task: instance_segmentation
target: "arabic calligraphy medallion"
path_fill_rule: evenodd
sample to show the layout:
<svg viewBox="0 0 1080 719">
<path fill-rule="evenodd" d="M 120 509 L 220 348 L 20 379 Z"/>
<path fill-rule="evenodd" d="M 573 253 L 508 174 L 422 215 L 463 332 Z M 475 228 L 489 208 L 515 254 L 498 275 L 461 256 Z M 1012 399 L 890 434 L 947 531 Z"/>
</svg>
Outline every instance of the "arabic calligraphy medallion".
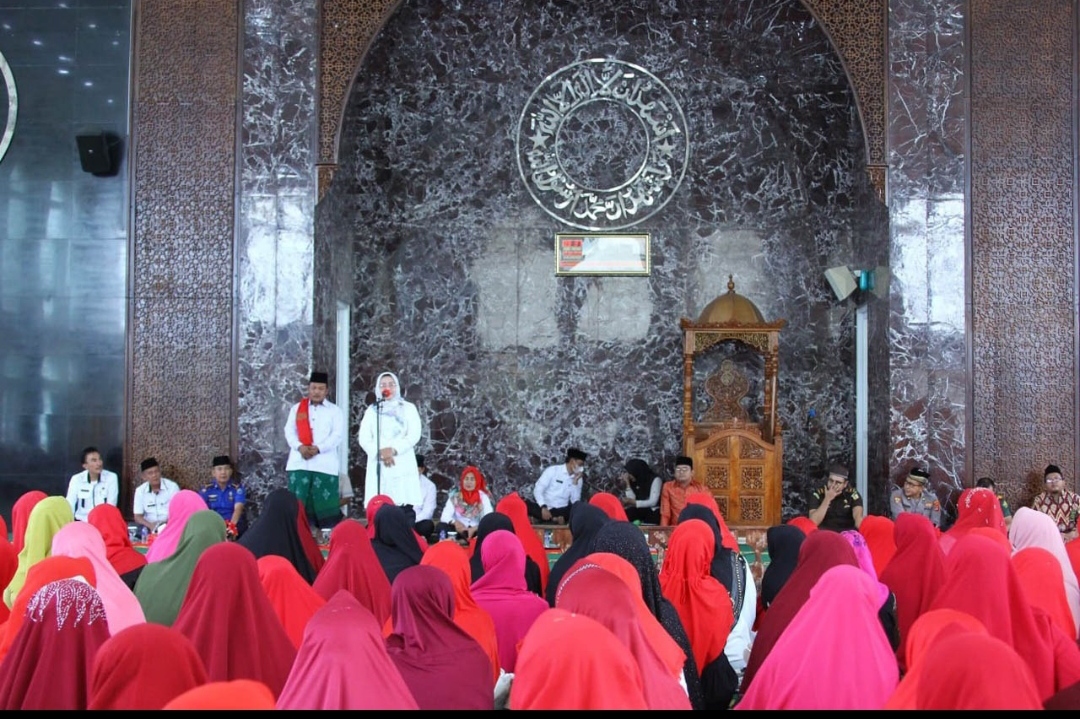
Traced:
<svg viewBox="0 0 1080 719">
<path fill-rule="evenodd" d="M 565 224 L 585 230 L 614 230 L 634 226 L 658 212 L 673 196 L 685 175 L 689 156 L 689 141 L 684 113 L 670 90 L 655 76 L 639 66 L 611 59 L 587 59 L 561 68 L 544 79 L 529 98 L 522 111 L 516 133 L 517 158 L 521 177 L 533 199 L 545 212 Z"/>
</svg>

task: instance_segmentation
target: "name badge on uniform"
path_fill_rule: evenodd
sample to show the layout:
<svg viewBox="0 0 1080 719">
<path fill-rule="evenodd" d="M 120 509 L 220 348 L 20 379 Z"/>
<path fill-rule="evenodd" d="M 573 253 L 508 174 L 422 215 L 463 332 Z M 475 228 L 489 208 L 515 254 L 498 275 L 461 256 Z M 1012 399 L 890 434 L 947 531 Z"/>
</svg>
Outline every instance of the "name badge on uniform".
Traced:
<svg viewBox="0 0 1080 719">
<path fill-rule="evenodd" d="M 563 480 L 555 480 L 555 483 L 562 484 L 564 483 Z"/>
</svg>

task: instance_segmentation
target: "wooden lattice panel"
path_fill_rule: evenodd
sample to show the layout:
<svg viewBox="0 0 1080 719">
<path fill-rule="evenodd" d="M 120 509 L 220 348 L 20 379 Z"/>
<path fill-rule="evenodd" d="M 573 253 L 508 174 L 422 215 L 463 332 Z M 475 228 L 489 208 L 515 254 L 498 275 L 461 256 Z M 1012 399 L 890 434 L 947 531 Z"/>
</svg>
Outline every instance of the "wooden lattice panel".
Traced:
<svg viewBox="0 0 1080 719">
<path fill-rule="evenodd" d="M 740 488 L 745 491 L 764 491 L 765 487 L 763 467 L 757 466 L 742 466 L 740 474 Z"/>
<path fill-rule="evenodd" d="M 715 497 L 716 501 L 721 513 L 725 518 L 731 516 L 729 509 L 729 502 L 727 497 Z"/>
<path fill-rule="evenodd" d="M 706 487 L 715 490 L 727 491 L 730 487 L 730 479 L 729 468 L 726 466 L 717 466 L 713 465 L 706 467 L 705 476 L 705 481 Z"/>
<path fill-rule="evenodd" d="M 743 524 L 763 523 L 765 519 L 764 500 L 762 497 L 750 496 L 741 496 L 739 500 L 740 510 L 739 521 Z"/>
<path fill-rule="evenodd" d="M 765 459 L 765 454 L 764 449 L 755 444 L 746 442 L 740 442 L 740 459 Z"/>
<path fill-rule="evenodd" d="M 722 441 L 709 446 L 706 451 L 705 456 L 710 459 L 727 459 L 729 455 L 728 441 Z"/>
</svg>

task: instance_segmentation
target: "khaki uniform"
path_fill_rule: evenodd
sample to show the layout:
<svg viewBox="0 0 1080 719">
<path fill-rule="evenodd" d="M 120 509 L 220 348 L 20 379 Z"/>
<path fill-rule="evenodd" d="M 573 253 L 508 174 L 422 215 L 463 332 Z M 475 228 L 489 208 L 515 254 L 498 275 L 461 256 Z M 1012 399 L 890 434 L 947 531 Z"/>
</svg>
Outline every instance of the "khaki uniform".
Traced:
<svg viewBox="0 0 1080 719">
<path fill-rule="evenodd" d="M 897 487 L 890 492 L 889 509 L 894 522 L 900 513 L 908 512 L 920 514 L 928 518 L 935 527 L 940 527 L 941 515 L 940 503 L 936 497 L 925 489 L 920 497 L 915 499 L 909 499 L 904 495 L 903 488 Z"/>
</svg>

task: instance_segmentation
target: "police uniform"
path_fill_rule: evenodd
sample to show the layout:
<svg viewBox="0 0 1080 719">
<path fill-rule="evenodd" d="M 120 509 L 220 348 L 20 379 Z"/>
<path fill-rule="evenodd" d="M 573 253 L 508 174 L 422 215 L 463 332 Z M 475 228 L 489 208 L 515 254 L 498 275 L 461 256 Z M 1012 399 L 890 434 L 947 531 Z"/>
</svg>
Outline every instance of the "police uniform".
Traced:
<svg viewBox="0 0 1080 719">
<path fill-rule="evenodd" d="M 819 529 L 838 531 L 852 530 L 856 529 L 853 511 L 855 507 L 862 507 L 861 497 L 853 487 L 847 485 L 843 491 L 834 499 L 830 503 L 822 520 L 819 525 Z M 811 496 L 811 508 L 816 508 L 820 506 L 826 495 L 826 486 L 814 490 Z"/>
<path fill-rule="evenodd" d="M 904 495 L 902 487 L 895 487 L 890 494 L 889 506 L 892 518 L 894 522 L 900 514 L 906 512 L 920 514 L 928 518 L 935 527 L 940 527 L 941 515 L 941 508 L 939 500 L 924 490 L 923 494 L 917 498 L 909 498 Z"/>
<path fill-rule="evenodd" d="M 200 489 L 199 494 L 207 504 L 208 508 L 216 512 L 227 522 L 231 520 L 237 503 L 244 504 L 246 500 L 245 490 L 241 485 L 230 482 L 222 489 L 215 480 Z M 237 528 L 238 534 L 242 534 L 246 528 L 246 514 L 242 512 Z"/>
</svg>

